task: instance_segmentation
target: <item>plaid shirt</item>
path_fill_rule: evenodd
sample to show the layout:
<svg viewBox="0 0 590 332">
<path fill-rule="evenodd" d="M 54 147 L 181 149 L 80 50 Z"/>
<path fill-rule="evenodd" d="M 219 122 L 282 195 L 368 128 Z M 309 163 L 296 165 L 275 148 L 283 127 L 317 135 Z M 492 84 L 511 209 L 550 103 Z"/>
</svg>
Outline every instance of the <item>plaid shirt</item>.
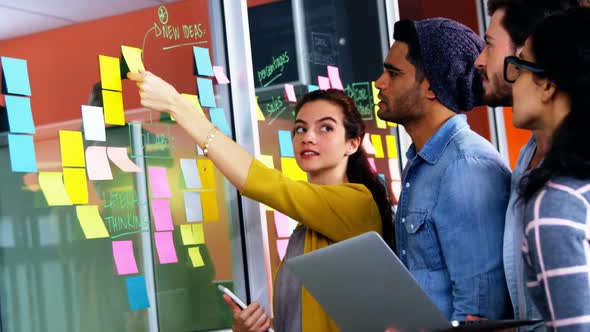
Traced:
<svg viewBox="0 0 590 332">
<path fill-rule="evenodd" d="M 523 246 L 523 254 L 525 261 L 525 270 L 529 291 L 534 302 L 541 313 L 548 328 L 560 331 L 590 331 L 590 181 L 563 177 L 558 177 L 549 182 L 527 203 L 525 218 L 525 240 Z"/>
</svg>

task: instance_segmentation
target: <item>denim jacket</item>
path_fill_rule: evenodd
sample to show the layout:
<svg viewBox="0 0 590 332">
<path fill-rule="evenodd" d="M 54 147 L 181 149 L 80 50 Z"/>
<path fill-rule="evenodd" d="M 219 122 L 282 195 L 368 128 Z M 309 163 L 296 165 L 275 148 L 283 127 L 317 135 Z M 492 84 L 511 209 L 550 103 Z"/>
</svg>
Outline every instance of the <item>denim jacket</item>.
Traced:
<svg viewBox="0 0 590 332">
<path fill-rule="evenodd" d="M 449 319 L 462 320 L 468 315 L 476 315 L 493 319 L 503 317 L 509 300 L 502 262 L 502 246 L 506 208 L 508 202 L 510 185 L 510 171 L 492 145 L 469 128 L 464 115 L 456 115 L 451 118 L 433 135 L 418 153 L 413 144 L 406 154 L 408 161 L 402 175 L 402 189 L 395 220 L 398 255 L 413 276 L 438 307 Z"/>
</svg>

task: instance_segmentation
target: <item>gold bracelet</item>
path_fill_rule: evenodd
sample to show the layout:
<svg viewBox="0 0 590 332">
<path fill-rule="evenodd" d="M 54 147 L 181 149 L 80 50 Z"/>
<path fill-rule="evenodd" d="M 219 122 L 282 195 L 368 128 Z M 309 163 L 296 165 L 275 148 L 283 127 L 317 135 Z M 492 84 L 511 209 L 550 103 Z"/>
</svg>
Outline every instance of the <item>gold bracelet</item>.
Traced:
<svg viewBox="0 0 590 332">
<path fill-rule="evenodd" d="M 204 156 L 207 156 L 209 150 L 209 146 L 210 144 L 213 140 L 218 131 L 218 127 L 214 126 L 213 127 L 209 132 L 206 137 L 206 139 L 204 144 L 202 147 L 203 152 Z"/>
</svg>

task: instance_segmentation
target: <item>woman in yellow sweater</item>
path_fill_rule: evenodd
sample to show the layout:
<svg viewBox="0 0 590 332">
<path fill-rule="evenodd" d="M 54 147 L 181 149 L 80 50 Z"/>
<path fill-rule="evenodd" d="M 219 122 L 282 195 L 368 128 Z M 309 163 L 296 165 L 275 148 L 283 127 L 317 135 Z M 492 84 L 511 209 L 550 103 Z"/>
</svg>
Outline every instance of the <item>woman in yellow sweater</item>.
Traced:
<svg viewBox="0 0 590 332">
<path fill-rule="evenodd" d="M 309 182 L 291 180 L 278 171 L 266 167 L 230 138 L 224 135 L 169 84 L 148 71 L 127 76 L 138 84 L 142 105 L 153 110 L 167 112 L 186 130 L 228 180 L 244 195 L 272 207 L 300 223 L 290 238 L 285 258 L 294 257 L 369 231 L 378 231 L 393 248 L 393 229 L 391 208 L 385 189 L 370 166 L 361 144 L 365 131 L 365 126 L 353 101 L 339 90 L 321 90 L 305 95 L 297 105 L 292 140 L 297 164 L 308 174 Z M 300 331 L 338 331 L 337 327 L 321 307 L 291 274 L 287 269 L 280 268 L 275 281 L 274 312 L 274 326 L 277 332 Z M 259 304 L 253 303 L 243 310 L 224 295 L 234 314 L 233 331 L 266 331 L 271 325 L 271 321 Z"/>
</svg>

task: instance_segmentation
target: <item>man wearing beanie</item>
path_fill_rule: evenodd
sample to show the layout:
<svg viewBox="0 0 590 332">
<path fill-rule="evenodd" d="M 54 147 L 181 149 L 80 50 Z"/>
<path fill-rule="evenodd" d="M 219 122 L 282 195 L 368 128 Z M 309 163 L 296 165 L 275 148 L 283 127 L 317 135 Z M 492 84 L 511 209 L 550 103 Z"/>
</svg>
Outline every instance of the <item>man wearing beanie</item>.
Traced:
<svg viewBox="0 0 590 332">
<path fill-rule="evenodd" d="M 413 276 L 443 313 L 451 320 L 465 320 L 483 318 L 503 318 L 507 310 L 508 298 L 502 263 L 502 242 L 505 214 L 509 190 L 510 172 L 493 146 L 470 129 L 465 116 L 456 113 L 470 110 L 481 101 L 481 78 L 473 63 L 484 45 L 483 41 L 468 28 L 452 20 L 437 18 L 416 22 L 403 20 L 396 23 L 394 29 L 395 42 L 390 49 L 384 64 L 385 70 L 376 82 L 380 99 L 378 115 L 381 119 L 402 124 L 414 142 L 406 153 L 408 162 L 402 173 L 402 190 L 395 219 L 397 254 Z"/>
</svg>

